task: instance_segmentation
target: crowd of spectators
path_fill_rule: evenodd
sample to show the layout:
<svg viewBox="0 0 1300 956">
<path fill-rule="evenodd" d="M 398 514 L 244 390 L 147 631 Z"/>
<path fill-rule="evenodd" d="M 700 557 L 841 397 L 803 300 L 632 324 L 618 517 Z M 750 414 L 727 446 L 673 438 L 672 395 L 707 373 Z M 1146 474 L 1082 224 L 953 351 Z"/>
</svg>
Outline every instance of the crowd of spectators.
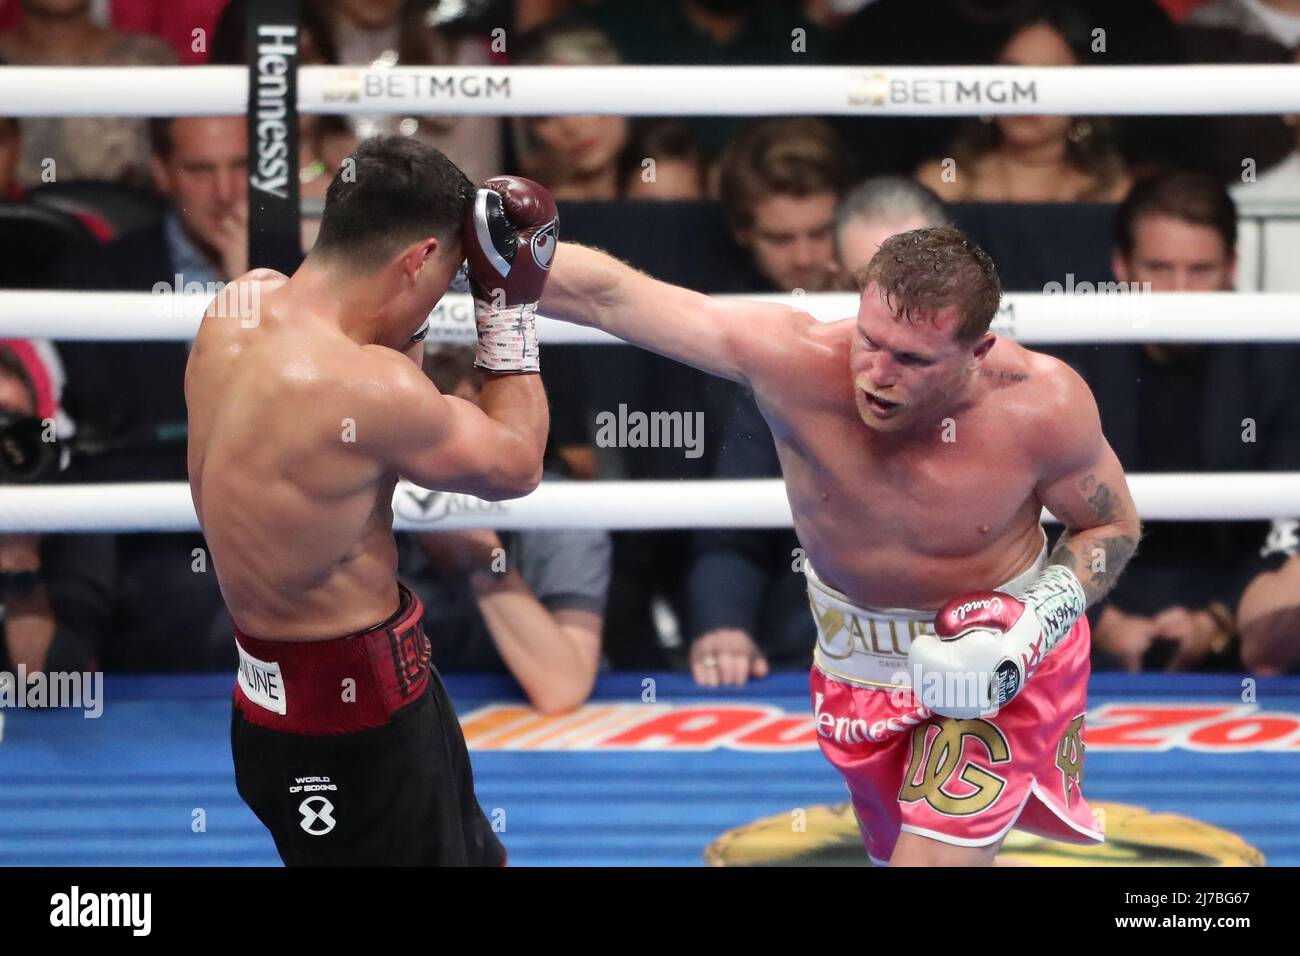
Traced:
<svg viewBox="0 0 1300 956">
<path fill-rule="evenodd" d="M 563 236 L 603 246 L 657 276 L 714 294 L 848 292 L 884 237 L 910 229 L 956 221 L 994 253 L 1008 289 L 1037 292 L 1066 274 L 1144 284 L 1153 291 L 1300 290 L 1300 126 L 1296 118 L 992 116 L 973 119 L 366 115 L 300 116 L 298 170 L 302 199 L 317 200 L 359 139 L 379 133 L 418 137 L 446 152 L 474 180 L 509 171 L 542 181 L 560 201 Z M 1300 1 L 1280 0 L 548 0 L 440 3 L 435 0 L 302 0 L 302 64 L 488 66 L 923 64 L 1065 66 L 1198 62 L 1286 63 L 1300 60 Z M 663 533 L 452 531 L 399 535 L 400 575 L 424 599 L 436 663 L 444 670 L 510 671 L 538 709 L 558 712 L 583 702 L 600 666 L 691 669 L 701 684 L 740 684 L 775 670 L 808 667 L 814 639 L 793 531 L 703 530 Z M 20 253 L 0 273 L 0 287 L 142 292 L 178 283 L 223 284 L 248 268 L 247 124 L 242 115 L 157 119 L 0 117 L 0 229 Z M 205 670 L 234 665 L 231 625 L 199 534 L 0 535 L 1 663 L 34 669 Z M 1153 522 L 1119 589 L 1094 612 L 1094 667 L 1134 670 L 1250 669 L 1264 674 L 1300 669 L 1300 513 L 1272 522 Z M 1290 344 L 1154 344 L 1056 347 L 1093 387 L 1109 440 L 1130 472 L 1300 471 L 1300 351 Z M 758 407 L 738 388 L 635 350 L 552 346 L 542 364 L 554 419 L 547 479 L 777 477 L 781 468 Z M 32 418 L 51 422 L 65 448 L 44 480 L 89 482 L 185 480 L 184 342 L 0 341 L 0 434 Z M 15 65 L 243 64 L 247 0 L 0 0 L 0 63 Z M 606 448 L 595 442 L 595 413 L 619 407 L 706 414 L 705 454 Z M 473 401 L 478 389 L 470 351 L 442 346 L 426 355 L 426 370 L 441 389 Z M 1261 203 L 1290 203 L 1291 215 L 1238 223 Z M 303 216 L 302 249 L 311 248 L 317 221 Z M 499 554 L 507 573 L 483 573 Z"/>
</svg>

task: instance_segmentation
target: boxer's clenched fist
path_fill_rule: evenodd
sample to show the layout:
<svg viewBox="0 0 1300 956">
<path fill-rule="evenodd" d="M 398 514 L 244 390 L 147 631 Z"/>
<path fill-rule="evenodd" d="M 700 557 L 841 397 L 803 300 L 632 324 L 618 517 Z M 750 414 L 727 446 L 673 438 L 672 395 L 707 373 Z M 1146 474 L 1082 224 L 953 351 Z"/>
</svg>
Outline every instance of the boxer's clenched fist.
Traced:
<svg viewBox="0 0 1300 956">
<path fill-rule="evenodd" d="M 535 313 L 558 242 L 558 217 L 554 200 L 544 187 L 523 177 L 504 176 L 491 178 L 480 186 L 466 226 L 464 239 L 471 291 L 474 297 L 479 342 L 476 364 L 493 372 L 535 372 L 539 370 Z"/>
</svg>

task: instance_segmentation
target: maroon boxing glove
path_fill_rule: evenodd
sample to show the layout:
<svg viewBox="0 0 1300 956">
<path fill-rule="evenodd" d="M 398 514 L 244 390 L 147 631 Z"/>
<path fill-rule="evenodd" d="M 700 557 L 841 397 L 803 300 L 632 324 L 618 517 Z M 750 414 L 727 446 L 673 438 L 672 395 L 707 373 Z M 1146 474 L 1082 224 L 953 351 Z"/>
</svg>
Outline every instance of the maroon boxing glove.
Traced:
<svg viewBox="0 0 1300 956">
<path fill-rule="evenodd" d="M 554 200 L 544 187 L 523 177 L 503 176 L 489 179 L 480 186 L 465 229 L 464 239 L 471 290 L 474 297 L 478 339 L 477 366 L 500 372 L 536 372 L 540 369 L 534 315 L 558 242 L 558 216 Z"/>
</svg>

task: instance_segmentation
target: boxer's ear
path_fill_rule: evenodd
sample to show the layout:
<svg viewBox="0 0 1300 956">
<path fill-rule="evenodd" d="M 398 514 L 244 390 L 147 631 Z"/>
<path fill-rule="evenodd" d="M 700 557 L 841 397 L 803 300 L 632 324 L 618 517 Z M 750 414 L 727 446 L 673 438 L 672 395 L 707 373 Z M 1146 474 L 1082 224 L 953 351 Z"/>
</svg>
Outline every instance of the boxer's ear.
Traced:
<svg viewBox="0 0 1300 956">
<path fill-rule="evenodd" d="M 996 341 L 996 335 L 990 332 L 985 332 L 972 349 L 972 359 L 974 365 L 983 361 Z"/>
<path fill-rule="evenodd" d="M 419 275 L 423 268 L 435 255 L 439 246 L 438 240 L 434 237 L 430 237 L 411 244 L 402 257 L 404 270 L 414 281 Z"/>
</svg>

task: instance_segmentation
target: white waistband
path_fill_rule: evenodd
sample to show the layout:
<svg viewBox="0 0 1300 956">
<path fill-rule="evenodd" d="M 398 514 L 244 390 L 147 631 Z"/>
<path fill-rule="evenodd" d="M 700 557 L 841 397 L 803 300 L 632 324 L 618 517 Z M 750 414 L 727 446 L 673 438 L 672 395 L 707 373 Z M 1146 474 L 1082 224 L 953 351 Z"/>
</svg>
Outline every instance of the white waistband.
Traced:
<svg viewBox="0 0 1300 956">
<path fill-rule="evenodd" d="M 811 609 L 818 635 L 813 662 L 827 677 L 847 683 L 879 689 L 905 688 L 911 686 L 906 663 L 912 639 L 922 633 L 933 633 L 934 611 L 856 606 L 847 596 L 821 581 L 809 561 L 805 560 L 804 567 Z M 1019 597 L 1047 564 L 1047 539 L 1044 531 L 1042 547 L 1036 560 L 1021 573 L 994 589 Z"/>
</svg>

